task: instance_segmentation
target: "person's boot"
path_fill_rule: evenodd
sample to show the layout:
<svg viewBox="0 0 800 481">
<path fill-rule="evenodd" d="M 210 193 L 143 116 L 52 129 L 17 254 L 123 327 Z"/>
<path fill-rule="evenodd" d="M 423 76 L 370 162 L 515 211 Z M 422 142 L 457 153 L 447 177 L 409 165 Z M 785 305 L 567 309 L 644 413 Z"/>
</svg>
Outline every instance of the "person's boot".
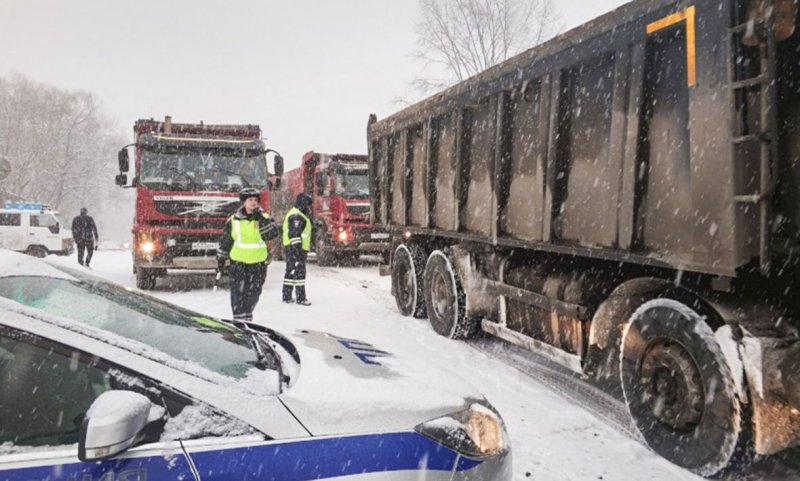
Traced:
<svg viewBox="0 0 800 481">
<path fill-rule="evenodd" d="M 296 304 L 304 306 L 310 306 L 311 304 L 311 302 L 307 299 L 301 299 L 303 300 L 298 300 L 297 299 Z"/>
<path fill-rule="evenodd" d="M 288 299 L 284 298 L 282 301 L 283 303 L 288 304 L 294 303 L 294 300 L 290 298 Z"/>
</svg>

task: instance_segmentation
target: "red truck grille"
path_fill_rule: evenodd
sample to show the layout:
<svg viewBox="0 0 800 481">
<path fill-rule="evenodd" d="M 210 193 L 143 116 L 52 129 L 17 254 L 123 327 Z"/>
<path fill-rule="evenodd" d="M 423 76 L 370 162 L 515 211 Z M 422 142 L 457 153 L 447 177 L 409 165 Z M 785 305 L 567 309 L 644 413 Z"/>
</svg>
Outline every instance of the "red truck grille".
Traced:
<svg viewBox="0 0 800 481">
<path fill-rule="evenodd" d="M 173 220 L 152 220 L 148 223 L 154 226 L 181 229 L 217 229 L 221 231 L 224 227 L 226 220 L 200 220 L 192 218 L 185 218 L 187 219 Z"/>
<path fill-rule="evenodd" d="M 361 205 L 354 205 L 350 204 L 352 205 L 347 205 L 348 214 L 355 216 L 359 216 L 363 217 L 368 216 L 371 207 L 367 204 Z"/>
</svg>

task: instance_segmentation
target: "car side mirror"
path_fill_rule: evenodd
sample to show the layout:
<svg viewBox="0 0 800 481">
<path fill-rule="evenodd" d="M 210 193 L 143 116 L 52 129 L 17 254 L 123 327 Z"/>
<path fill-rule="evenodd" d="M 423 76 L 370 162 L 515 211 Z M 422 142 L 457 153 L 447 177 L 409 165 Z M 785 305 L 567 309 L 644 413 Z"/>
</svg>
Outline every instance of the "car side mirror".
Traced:
<svg viewBox="0 0 800 481">
<path fill-rule="evenodd" d="M 275 176 L 280 177 L 283 175 L 284 171 L 284 160 L 282 156 L 278 155 L 276 155 L 274 159 L 274 168 Z"/>
<path fill-rule="evenodd" d="M 123 452 L 140 440 L 142 431 L 148 423 L 152 404 L 148 398 L 141 394 L 129 391 L 119 390 L 111 390 L 103 393 L 93 402 L 82 421 L 79 435 L 78 458 L 82 461 L 93 461 L 107 458 Z"/>
<path fill-rule="evenodd" d="M 56 223 L 56 224 L 50 226 L 50 229 L 51 233 L 56 234 L 58 234 L 60 231 L 60 224 Z"/>
<path fill-rule="evenodd" d="M 128 152 L 126 148 L 122 148 L 118 153 L 118 157 L 119 169 L 121 173 L 127 172 L 129 169 L 129 161 Z"/>
<path fill-rule="evenodd" d="M 127 174 L 120 174 L 115 176 L 115 184 L 121 187 L 125 186 L 127 183 Z"/>
</svg>

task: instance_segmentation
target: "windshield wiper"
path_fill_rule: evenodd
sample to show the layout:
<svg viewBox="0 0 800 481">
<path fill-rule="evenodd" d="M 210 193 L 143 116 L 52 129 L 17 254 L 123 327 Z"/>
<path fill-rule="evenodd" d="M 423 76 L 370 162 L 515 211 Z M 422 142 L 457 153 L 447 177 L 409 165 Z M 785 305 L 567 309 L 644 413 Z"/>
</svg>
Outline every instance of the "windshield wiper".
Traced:
<svg viewBox="0 0 800 481">
<path fill-rule="evenodd" d="M 245 322 L 238 322 L 234 321 L 233 324 L 250 336 L 253 348 L 256 352 L 257 359 L 255 366 L 262 369 L 268 369 L 277 371 L 279 378 L 279 392 L 282 392 L 284 382 L 288 386 L 290 379 L 284 372 L 282 360 L 280 356 L 273 346 L 257 331 L 253 329 Z"/>
<path fill-rule="evenodd" d="M 189 181 L 192 186 L 196 187 L 200 187 L 200 185 L 194 177 L 186 172 L 178 169 L 179 168 L 173 167 L 168 167 L 167 170 L 170 171 L 175 172 L 183 176 Z"/>
<path fill-rule="evenodd" d="M 242 181 L 243 187 L 250 187 L 251 185 L 247 178 L 239 173 L 234 172 L 228 169 L 216 166 L 211 167 L 207 170 L 219 172 L 223 174 L 239 177 Z"/>
</svg>

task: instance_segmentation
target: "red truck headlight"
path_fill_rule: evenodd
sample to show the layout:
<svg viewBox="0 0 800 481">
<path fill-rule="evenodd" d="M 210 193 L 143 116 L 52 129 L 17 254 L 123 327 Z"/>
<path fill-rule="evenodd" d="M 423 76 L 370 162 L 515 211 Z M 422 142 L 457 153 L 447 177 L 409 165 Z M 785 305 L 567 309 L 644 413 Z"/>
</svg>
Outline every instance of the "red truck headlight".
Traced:
<svg viewBox="0 0 800 481">
<path fill-rule="evenodd" d="M 143 233 L 139 235 L 137 241 L 136 250 L 143 255 L 150 256 L 154 254 L 162 248 L 159 241 L 157 237 L 151 234 L 147 233 Z"/>
</svg>

